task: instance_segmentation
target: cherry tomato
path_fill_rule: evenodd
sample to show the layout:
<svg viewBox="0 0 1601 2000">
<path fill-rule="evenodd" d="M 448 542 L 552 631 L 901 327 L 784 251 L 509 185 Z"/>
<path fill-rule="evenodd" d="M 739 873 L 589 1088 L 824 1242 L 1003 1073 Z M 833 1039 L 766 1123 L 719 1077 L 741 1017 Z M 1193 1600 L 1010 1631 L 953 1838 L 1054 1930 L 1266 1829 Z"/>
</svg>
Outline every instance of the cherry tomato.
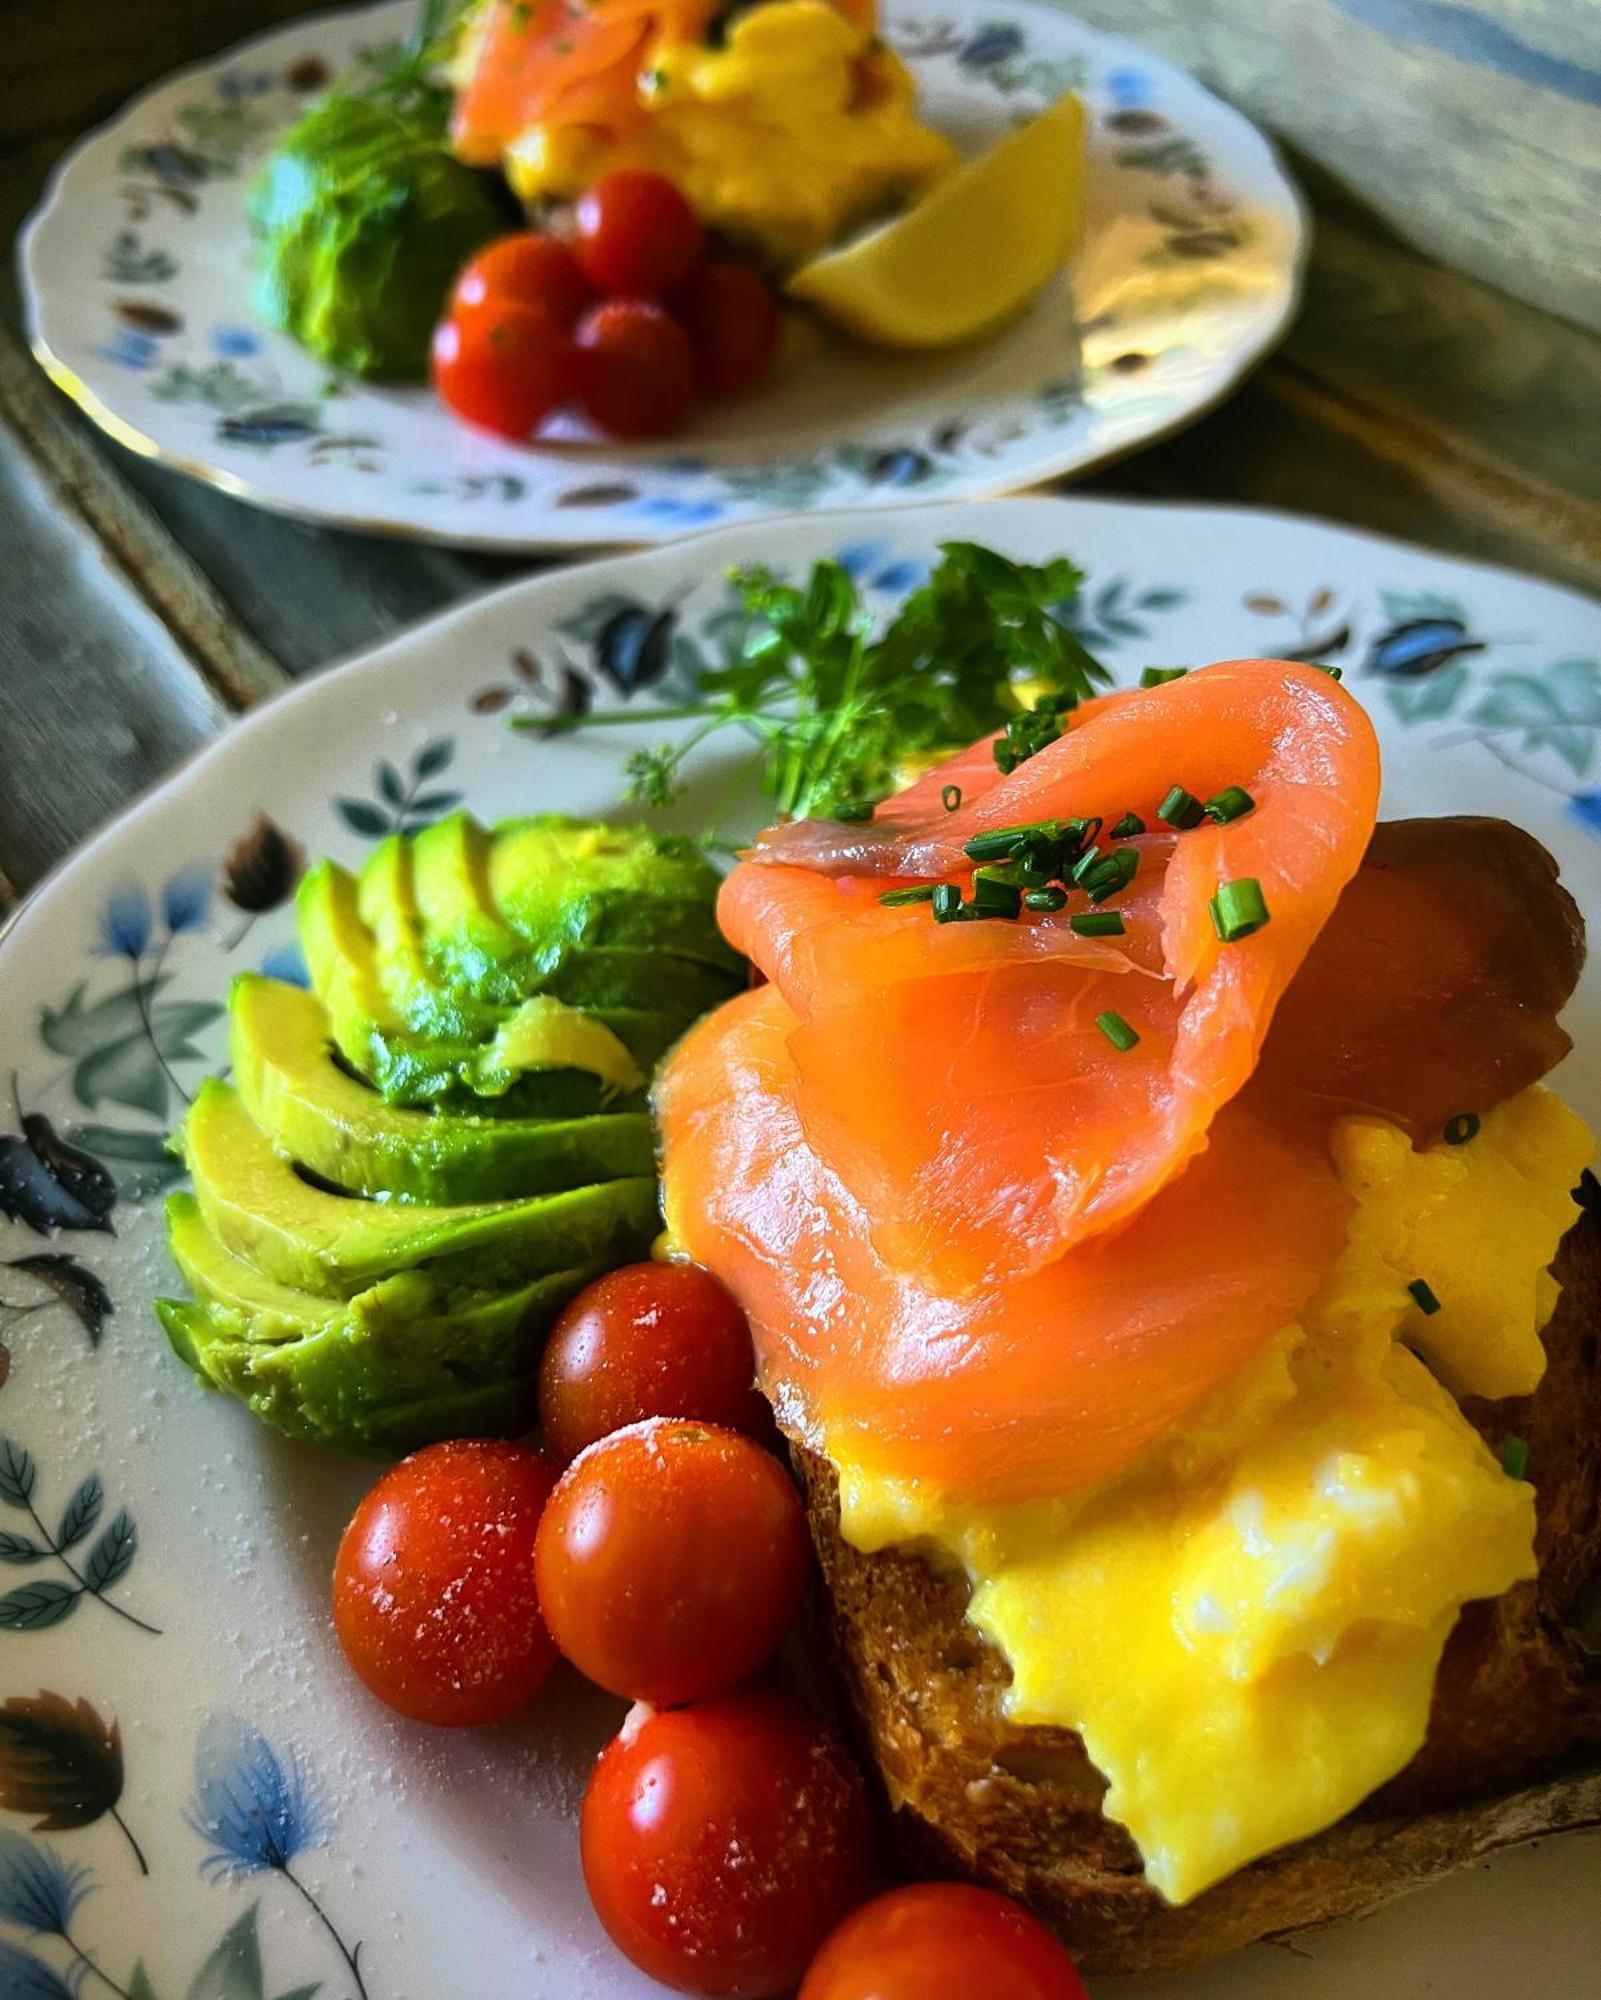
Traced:
<svg viewBox="0 0 1601 2000">
<path fill-rule="evenodd" d="M 467 422 L 513 440 L 525 439 L 572 397 L 576 385 L 574 351 L 570 336 L 541 309 L 517 304 L 479 307 L 461 318 L 448 317 L 436 328 L 432 349 L 433 377 L 440 396 L 452 411 Z"/>
<path fill-rule="evenodd" d="M 799 1611 L 810 1573 L 810 1546 L 799 1498 L 785 1471 L 771 1455 L 734 1432 L 690 1421 L 651 1420 L 616 1433 L 585 1451 L 562 1476 L 541 1523 L 535 1555 L 540 1602 L 556 1645 L 587 1677 L 613 1693 L 665 1705 L 701 1700 L 735 1686 L 771 1658 Z"/>
<path fill-rule="evenodd" d="M 695 397 L 695 360 L 689 337 L 662 306 L 633 298 L 604 303 L 587 314 L 577 328 L 579 403 L 596 427 L 618 438 L 642 439 L 669 435 L 683 427 Z"/>
<path fill-rule="evenodd" d="M 693 1418 L 765 1439 L 773 1430 L 767 1405 L 754 1386 L 755 1365 L 748 1325 L 736 1302 L 707 1270 L 688 1263 L 645 1262 L 610 1272 L 577 1295 L 558 1319 L 545 1348 L 539 1383 L 540 1418 L 547 1446 L 564 1465 L 605 1435 L 650 1417 Z"/>
<path fill-rule="evenodd" d="M 333 1616 L 337 1634 L 352 1669 L 381 1700 L 414 1720 L 456 1726 L 495 1721 L 523 1706 L 545 1682 L 558 1656 L 538 1610 L 533 1549 L 538 1522 L 557 1477 L 546 1459 L 524 1446 L 502 1441 L 452 1441 L 421 1450 L 386 1472 L 359 1505 L 340 1543 L 333 1580 Z"/>
<path fill-rule="evenodd" d="M 1086 1990 L 1067 1952 L 1031 1914 L 1011 1899 L 988 1890 L 959 1884 L 929 1883 L 894 1889 L 855 1911 L 826 1941 L 802 1983 L 799 2000 L 971 2000 L 982 1994 L 1006 1995 L 1006 2000 L 1086 2000 Z"/>
<path fill-rule="evenodd" d="M 708 262 L 695 272 L 674 297 L 673 306 L 690 336 L 695 353 L 698 380 L 702 393 L 713 398 L 736 397 L 749 391 L 768 373 L 778 348 L 781 322 L 778 306 L 759 274 L 749 265 L 731 262 Z"/>
<path fill-rule="evenodd" d="M 603 176 L 580 199 L 576 208 L 577 258 L 595 288 L 612 296 L 659 299 L 667 295 L 687 277 L 704 253 L 704 234 L 694 210 L 671 180 L 641 169 L 619 168 Z"/>
<path fill-rule="evenodd" d="M 459 319 L 485 306 L 494 309 L 508 305 L 528 305 L 543 311 L 560 326 L 570 328 L 594 299 L 594 292 L 570 247 L 553 237 L 529 230 L 494 241 L 466 263 L 452 294 L 450 314 Z"/>
<path fill-rule="evenodd" d="M 582 1806 L 581 1851 L 586 1884 L 600 1920 L 618 1947 L 644 1972 L 678 1991 L 733 2000 L 761 2000 L 792 1989 L 823 1937 L 872 1887 L 873 1835 L 865 1784 L 837 1736 L 785 1693 L 761 1689 L 666 1713 L 637 1708 L 598 1760 Z"/>
</svg>

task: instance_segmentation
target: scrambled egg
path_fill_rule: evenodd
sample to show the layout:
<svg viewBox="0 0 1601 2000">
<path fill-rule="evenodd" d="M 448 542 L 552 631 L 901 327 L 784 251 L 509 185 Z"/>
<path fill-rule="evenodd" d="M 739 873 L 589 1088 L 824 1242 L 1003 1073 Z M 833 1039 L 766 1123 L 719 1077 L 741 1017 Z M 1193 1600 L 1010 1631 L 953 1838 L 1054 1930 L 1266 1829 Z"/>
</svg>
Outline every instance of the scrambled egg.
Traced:
<svg viewBox="0 0 1601 2000">
<path fill-rule="evenodd" d="M 658 42 L 639 78 L 639 94 L 651 113 L 636 130 L 616 137 L 591 124 L 533 128 L 513 141 L 503 165 L 514 191 L 526 202 L 574 199 L 604 173 L 621 166 L 643 167 L 673 179 L 706 224 L 759 248 L 774 264 L 788 269 L 828 247 L 852 227 L 902 203 L 956 163 L 950 142 L 917 122 L 912 81 L 898 56 L 824 0 L 772 0 L 732 19 L 722 49 L 684 40 Z"/>
<path fill-rule="evenodd" d="M 840 1464 L 844 1535 L 866 1551 L 911 1540 L 966 1567 L 973 1585 L 968 1617 L 1010 1662 L 1009 1719 L 1076 1729 L 1108 1784 L 1104 1810 L 1132 1833 L 1154 1887 L 1181 1903 L 1259 1855 L 1333 1824 L 1408 1762 L 1424 1741 L 1437 1663 L 1461 1606 L 1533 1575 L 1534 1488 L 1508 1474 L 1461 1414 L 1452 1394 L 1528 1394 L 1544 1369 L 1539 1333 L 1557 1294 L 1547 1268 L 1575 1211 L 1569 1194 L 1594 1147 L 1588 1129 L 1551 1094 L 1536 1087 L 1489 1114 L 1470 1143 L 1416 1152 L 1401 1131 L 1370 1117 L 1341 1120 L 1332 1137 L 1338 1171 L 1355 1204 L 1347 1246 L 1303 1317 L 1139 1464 L 1103 1486 L 1053 1502 L 970 1510 Z M 1428 1315 L 1408 1288 L 1420 1277 L 1440 1307 Z"/>
</svg>

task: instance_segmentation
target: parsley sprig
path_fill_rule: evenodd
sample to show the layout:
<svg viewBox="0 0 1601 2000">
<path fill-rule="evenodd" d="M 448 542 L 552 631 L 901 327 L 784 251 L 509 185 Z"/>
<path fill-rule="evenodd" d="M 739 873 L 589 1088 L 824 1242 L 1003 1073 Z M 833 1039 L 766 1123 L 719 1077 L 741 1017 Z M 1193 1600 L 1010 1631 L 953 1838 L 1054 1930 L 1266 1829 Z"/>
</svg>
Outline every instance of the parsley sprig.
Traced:
<svg viewBox="0 0 1601 2000">
<path fill-rule="evenodd" d="M 675 745 L 633 753 L 626 765 L 632 797 L 651 807 L 667 805 L 682 790 L 684 762 L 708 737 L 728 727 L 742 728 L 761 744 L 763 785 L 779 814 L 790 817 L 858 818 L 896 786 L 907 762 L 959 747 L 1012 721 L 1032 703 L 1062 716 L 1110 677 L 1063 620 L 1083 578 L 1069 561 L 1022 565 L 974 543 L 951 542 L 930 577 L 878 635 L 852 578 L 837 561 L 818 562 L 804 587 L 786 583 L 762 567 L 735 572 L 730 579 L 744 616 L 742 634 L 727 663 L 701 672 L 690 700 L 674 708 L 561 718 L 538 726 L 558 731 L 606 724 L 693 720 L 699 725 Z"/>
</svg>

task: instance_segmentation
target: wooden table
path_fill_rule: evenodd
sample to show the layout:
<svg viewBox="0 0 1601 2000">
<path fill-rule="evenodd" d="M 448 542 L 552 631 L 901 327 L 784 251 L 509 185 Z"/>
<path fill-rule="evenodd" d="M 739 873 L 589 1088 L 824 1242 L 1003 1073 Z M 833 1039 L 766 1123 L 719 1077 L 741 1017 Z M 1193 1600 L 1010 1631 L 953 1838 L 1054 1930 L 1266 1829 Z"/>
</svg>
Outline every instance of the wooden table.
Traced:
<svg viewBox="0 0 1601 2000">
<path fill-rule="evenodd" d="M 280 520 L 198 487 L 105 443 L 52 389 L 21 347 L 13 281 L 0 308 L 0 903 L 27 891 L 62 855 L 256 700 L 455 600 L 538 566 L 537 562 L 410 546 Z M 1522 568 L 1601 593 L 1601 339 L 1433 262 L 1402 242 L 1301 161 L 1319 222 L 1305 309 L 1283 349 L 1225 406 L 1179 437 L 1089 479 L 1089 491 L 1258 503 L 1315 513 Z M 62 147 L 140 82 L 304 5 L 306 0 L 218 0 L 204 10 L 166 0 L 118 11 L 84 0 L 14 0 L 8 11 L 13 83 L 0 66 L 0 236 L 10 239 Z"/>
</svg>

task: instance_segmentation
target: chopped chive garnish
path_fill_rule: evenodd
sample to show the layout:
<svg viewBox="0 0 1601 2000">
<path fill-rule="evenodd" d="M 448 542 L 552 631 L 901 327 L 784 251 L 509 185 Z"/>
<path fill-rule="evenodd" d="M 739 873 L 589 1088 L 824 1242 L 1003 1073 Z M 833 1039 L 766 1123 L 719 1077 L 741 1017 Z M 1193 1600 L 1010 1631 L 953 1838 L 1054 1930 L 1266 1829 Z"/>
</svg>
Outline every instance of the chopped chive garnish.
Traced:
<svg viewBox="0 0 1601 2000">
<path fill-rule="evenodd" d="M 1110 829 L 1110 838 L 1122 840 L 1146 833 L 1145 821 L 1133 811 L 1124 814 Z"/>
<path fill-rule="evenodd" d="M 1337 665 L 1314 661 L 1307 663 L 1315 670 L 1325 674 L 1337 682 L 1343 681 L 1343 669 Z"/>
<path fill-rule="evenodd" d="M 1071 869 L 1071 879 L 1076 884 L 1082 884 L 1087 876 L 1097 869 L 1110 857 L 1103 854 L 1098 846 L 1091 846 L 1082 853 Z"/>
<path fill-rule="evenodd" d="M 954 883 L 940 883 L 934 890 L 932 898 L 933 913 L 935 920 L 942 923 L 952 921 L 959 916 L 962 905 L 961 892 Z"/>
<path fill-rule="evenodd" d="M 1098 904 L 1129 886 L 1137 872 L 1139 861 L 1137 850 L 1125 848 L 1108 856 L 1084 877 L 1081 883 L 1092 903 Z"/>
<path fill-rule="evenodd" d="M 963 851 L 968 858 L 977 862 L 1002 861 L 1012 859 L 1019 847 L 1036 840 L 1051 841 L 1059 837 L 1065 822 L 1048 820 L 988 830 L 972 837 L 964 845 Z"/>
<path fill-rule="evenodd" d="M 1064 907 L 1068 899 L 1066 892 L 1058 887 L 1042 887 L 1028 890 L 1023 897 L 1023 903 L 1030 911 L 1047 912 L 1056 912 Z"/>
<path fill-rule="evenodd" d="M 936 894 L 936 884 L 920 884 L 881 894 L 878 899 L 881 905 L 893 908 L 933 901 Z"/>
<path fill-rule="evenodd" d="M 1096 1016 L 1096 1026 L 1113 1046 L 1121 1052 L 1127 1052 L 1137 1045 L 1140 1038 L 1137 1032 L 1122 1015 L 1114 1010 L 1108 1010 Z"/>
<path fill-rule="evenodd" d="M 1124 935 L 1125 925 L 1122 914 L 1117 911 L 1092 911 L 1085 913 L 1075 913 L 1070 919 L 1070 928 L 1075 934 L 1088 937 L 1115 936 Z"/>
<path fill-rule="evenodd" d="M 1220 824 L 1227 824 L 1244 816 L 1254 810 L 1256 802 L 1245 789 L 1237 785 L 1230 785 L 1206 802 L 1203 810 L 1205 815 Z"/>
<path fill-rule="evenodd" d="M 1157 809 L 1157 818 L 1179 830 L 1189 830 L 1197 826 L 1204 815 L 1204 807 L 1186 788 L 1174 784 Z"/>
<path fill-rule="evenodd" d="M 1161 686 L 1186 676 L 1189 670 L 1183 667 L 1167 668 L 1149 666 L 1142 670 L 1139 683 L 1142 690 Z"/>
<path fill-rule="evenodd" d="M 1446 1123 L 1443 1129 L 1443 1136 L 1446 1143 L 1455 1146 L 1469 1142 L 1477 1136 L 1481 1128 L 1481 1121 L 1477 1113 L 1470 1112 L 1453 1115 Z"/>
<path fill-rule="evenodd" d="M 981 872 L 974 878 L 972 905 L 975 914 L 982 917 L 1016 917 L 1020 912 L 1022 904 L 1022 893 L 1016 884 Z"/>
<path fill-rule="evenodd" d="M 962 792 L 961 787 L 953 784 L 947 784 L 942 788 L 941 797 L 942 807 L 948 812 L 953 812 L 959 808 L 962 802 Z"/>
<path fill-rule="evenodd" d="M 1425 1280 L 1418 1278 L 1408 1284 L 1407 1289 L 1418 1308 L 1427 1316 L 1432 1316 L 1441 1310 L 1441 1302 Z"/>
<path fill-rule="evenodd" d="M 866 823 L 872 819 L 876 809 L 875 803 L 870 801 L 856 801 L 843 803 L 835 808 L 833 816 L 837 822 L 848 824 Z"/>
<path fill-rule="evenodd" d="M 1209 906 L 1216 933 L 1223 943 L 1233 943 L 1251 935 L 1265 926 L 1271 918 L 1258 881 L 1254 878 L 1240 878 L 1220 885 Z"/>
<path fill-rule="evenodd" d="M 1504 1440 L 1501 1449 L 1501 1461 L 1503 1469 L 1508 1477 L 1517 1480 L 1523 1479 L 1527 1472 L 1530 1454 L 1527 1440 L 1513 1434 Z"/>
</svg>

